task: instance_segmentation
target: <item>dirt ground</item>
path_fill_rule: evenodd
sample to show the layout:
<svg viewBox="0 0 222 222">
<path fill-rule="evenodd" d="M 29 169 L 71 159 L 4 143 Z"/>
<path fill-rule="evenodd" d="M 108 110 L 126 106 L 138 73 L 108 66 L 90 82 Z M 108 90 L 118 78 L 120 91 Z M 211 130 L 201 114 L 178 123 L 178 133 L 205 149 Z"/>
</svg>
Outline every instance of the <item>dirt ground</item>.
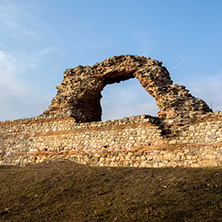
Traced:
<svg viewBox="0 0 222 222">
<path fill-rule="evenodd" d="M 222 221 L 222 168 L 165 168 L 161 169 L 141 168 L 122 168 L 100 167 L 91 167 L 78 164 L 64 160 L 56 160 L 35 165 L 31 165 L 23 168 L 15 167 L 0 167 L 0 221 L 75 221 L 79 222 L 98 221 L 175 221 Z"/>
</svg>

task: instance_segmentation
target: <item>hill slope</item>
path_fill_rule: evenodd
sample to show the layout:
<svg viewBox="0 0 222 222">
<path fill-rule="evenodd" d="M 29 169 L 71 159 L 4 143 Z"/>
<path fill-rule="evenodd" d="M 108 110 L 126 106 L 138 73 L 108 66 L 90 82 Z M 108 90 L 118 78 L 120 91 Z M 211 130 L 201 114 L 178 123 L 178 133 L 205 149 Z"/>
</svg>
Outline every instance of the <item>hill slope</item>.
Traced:
<svg viewBox="0 0 222 222">
<path fill-rule="evenodd" d="M 136 168 L 124 168 L 90 167 L 77 164 L 64 160 L 56 160 L 22 168 L 16 167 L 0 167 L 0 221 L 92 221 L 222 221 L 222 169 L 218 168 L 191 169 L 185 168 L 168 168 L 164 169 Z"/>
</svg>

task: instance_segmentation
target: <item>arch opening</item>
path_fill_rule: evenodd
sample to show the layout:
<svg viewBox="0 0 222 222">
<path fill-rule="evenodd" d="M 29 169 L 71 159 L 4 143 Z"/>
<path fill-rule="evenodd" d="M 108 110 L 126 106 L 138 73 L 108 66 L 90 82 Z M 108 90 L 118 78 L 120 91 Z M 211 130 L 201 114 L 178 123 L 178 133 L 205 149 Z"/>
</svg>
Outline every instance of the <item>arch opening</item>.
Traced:
<svg viewBox="0 0 222 222">
<path fill-rule="evenodd" d="M 130 79 L 122 81 L 119 83 L 108 84 L 102 91 L 102 99 L 100 100 L 102 111 L 102 121 L 114 119 L 120 119 L 126 117 L 140 115 L 145 114 L 155 116 L 157 116 L 157 113 L 160 109 L 157 107 L 155 99 L 142 87 L 138 79 L 134 78 L 130 78 Z"/>
</svg>

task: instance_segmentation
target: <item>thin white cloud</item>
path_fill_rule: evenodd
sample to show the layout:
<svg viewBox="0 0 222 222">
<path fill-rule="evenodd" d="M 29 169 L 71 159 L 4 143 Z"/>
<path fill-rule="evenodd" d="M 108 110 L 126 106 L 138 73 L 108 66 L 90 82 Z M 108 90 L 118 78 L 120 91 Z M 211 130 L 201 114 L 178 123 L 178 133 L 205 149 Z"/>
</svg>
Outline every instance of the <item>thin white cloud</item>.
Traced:
<svg viewBox="0 0 222 222">
<path fill-rule="evenodd" d="M 40 53 L 42 55 L 49 54 L 54 52 L 58 50 L 54 47 L 47 47 L 49 48 L 42 49 Z"/>
<path fill-rule="evenodd" d="M 23 77 L 25 77 L 24 73 L 29 71 L 30 72 L 35 65 L 29 65 L 26 60 L 21 61 L 21 58 L 17 58 L 8 53 L 0 51 L 0 101 L 1 105 L 0 114 L 0 121 L 2 120 L 22 118 L 29 117 L 35 115 L 39 115 L 43 111 L 42 108 L 48 108 L 43 104 L 48 104 L 50 100 L 47 96 L 41 94 L 43 93 L 38 92 L 36 88 L 31 86 Z"/>
<path fill-rule="evenodd" d="M 4 51 L 0 51 L 0 83 L 1 93 L 1 97 L 7 93 L 11 92 L 9 93 L 16 95 L 22 95 L 23 92 L 21 88 L 18 84 L 19 84 L 17 78 L 15 77 L 15 73 L 19 72 L 20 69 L 16 64 L 15 58 L 12 56 L 3 52 Z"/>
<path fill-rule="evenodd" d="M 33 38 L 34 37 L 38 37 L 38 35 L 34 28 L 28 27 L 26 25 L 31 22 L 30 21 L 34 22 L 34 16 L 29 15 L 28 11 L 25 5 L 14 4 L 11 2 L 6 1 L 3 3 L 2 1 L 0 4 L 0 21 L 1 29 L 5 31 L 1 33 L 11 37 L 17 38 L 19 34 L 29 36 Z"/>
<path fill-rule="evenodd" d="M 184 57 L 183 60 L 179 62 L 179 63 L 175 65 L 171 68 L 168 70 L 170 71 L 174 70 L 176 68 L 185 62 L 185 61 Z"/>
</svg>

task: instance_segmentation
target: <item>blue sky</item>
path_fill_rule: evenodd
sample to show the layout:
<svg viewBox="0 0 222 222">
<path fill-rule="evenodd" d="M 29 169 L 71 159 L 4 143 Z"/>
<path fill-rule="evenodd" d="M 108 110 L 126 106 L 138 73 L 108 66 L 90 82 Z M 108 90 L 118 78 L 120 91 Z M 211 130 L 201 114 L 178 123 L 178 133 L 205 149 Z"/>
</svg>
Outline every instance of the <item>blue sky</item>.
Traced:
<svg viewBox="0 0 222 222">
<path fill-rule="evenodd" d="M 56 94 L 55 86 L 61 83 L 65 69 L 74 67 L 78 65 L 92 65 L 114 55 L 131 54 L 147 56 L 162 61 L 169 71 L 174 83 L 185 85 L 194 96 L 204 99 L 214 110 L 222 110 L 222 15 L 221 11 L 222 1 L 218 0 L 134 0 L 114 0 L 110 1 L 100 0 L 38 0 L 34 1 L 26 0 L 0 0 L 0 101 L 1 105 L 0 114 L 0 120 L 24 118 L 40 115 L 50 104 L 52 99 Z M 103 91 L 102 107 L 104 120 L 140 114 L 148 114 L 155 115 L 158 110 L 154 99 L 139 85 L 138 80 L 134 79 L 107 86 Z"/>
</svg>

